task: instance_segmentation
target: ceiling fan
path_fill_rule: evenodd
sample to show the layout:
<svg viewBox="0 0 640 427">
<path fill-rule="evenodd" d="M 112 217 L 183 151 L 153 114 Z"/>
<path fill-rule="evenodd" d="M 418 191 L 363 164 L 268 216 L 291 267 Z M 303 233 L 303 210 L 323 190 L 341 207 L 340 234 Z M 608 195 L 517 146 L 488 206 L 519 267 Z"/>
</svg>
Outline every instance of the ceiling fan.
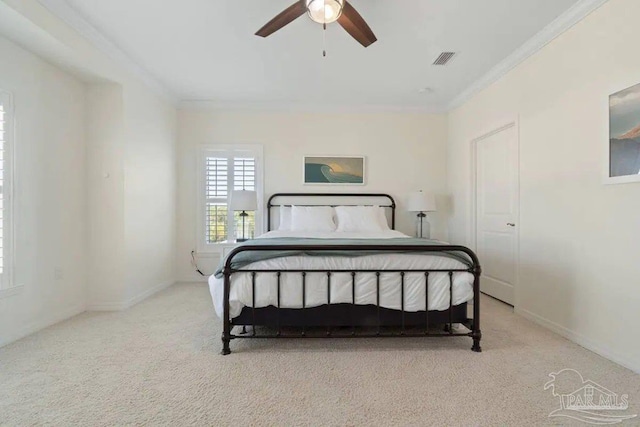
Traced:
<svg viewBox="0 0 640 427">
<path fill-rule="evenodd" d="M 363 18 L 347 0 L 299 0 L 279 14 L 260 29 L 255 34 L 262 37 L 266 37 L 274 33 L 306 13 L 314 21 L 323 25 L 326 30 L 326 24 L 337 21 L 352 37 L 365 47 L 367 47 L 377 41 L 376 36 Z"/>
</svg>

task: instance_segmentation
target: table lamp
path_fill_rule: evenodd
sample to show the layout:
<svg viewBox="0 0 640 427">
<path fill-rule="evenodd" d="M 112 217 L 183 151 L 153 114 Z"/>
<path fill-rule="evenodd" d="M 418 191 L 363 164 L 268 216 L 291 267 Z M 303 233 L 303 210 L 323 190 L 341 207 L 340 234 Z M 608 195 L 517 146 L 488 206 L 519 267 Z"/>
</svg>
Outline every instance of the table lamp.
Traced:
<svg viewBox="0 0 640 427">
<path fill-rule="evenodd" d="M 242 219 L 242 237 L 237 239 L 238 242 L 243 242 L 248 240 L 245 235 L 245 222 L 248 215 L 247 211 L 257 211 L 257 191 L 241 190 L 235 190 L 231 192 L 230 203 L 230 207 L 232 211 L 241 211 L 240 216 Z"/>
<path fill-rule="evenodd" d="M 418 220 L 417 231 L 416 235 L 420 238 L 424 238 L 423 231 L 423 222 L 427 216 L 426 212 L 436 212 L 436 204 L 435 197 L 420 190 L 410 194 L 407 209 L 410 212 L 418 212 L 417 216 Z M 427 238 L 430 238 L 430 229 L 429 232 Z M 428 222 L 426 226 L 429 226 Z"/>
</svg>

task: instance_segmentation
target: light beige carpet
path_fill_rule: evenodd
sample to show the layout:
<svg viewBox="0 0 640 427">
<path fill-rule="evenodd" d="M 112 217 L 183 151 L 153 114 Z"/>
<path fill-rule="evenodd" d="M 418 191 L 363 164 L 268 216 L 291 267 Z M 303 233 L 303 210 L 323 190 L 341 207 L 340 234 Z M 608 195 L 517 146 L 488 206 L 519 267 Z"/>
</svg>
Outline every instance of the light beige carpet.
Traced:
<svg viewBox="0 0 640 427">
<path fill-rule="evenodd" d="M 512 313 L 510 308 L 487 297 L 483 301 L 483 354 L 470 352 L 471 339 L 271 340 L 232 342 L 233 355 L 219 356 L 221 323 L 215 318 L 208 290 L 205 285 L 176 285 L 123 313 L 86 313 L 0 349 L 0 425 L 209 425 L 213 426 L 236 425 L 519 425 L 570 424 L 570 419 L 548 419 L 548 414 L 559 406 L 559 400 L 543 389 L 549 373 L 570 367 L 615 392 L 630 395 L 630 413 L 640 413 L 640 376 L 600 357 Z"/>
</svg>

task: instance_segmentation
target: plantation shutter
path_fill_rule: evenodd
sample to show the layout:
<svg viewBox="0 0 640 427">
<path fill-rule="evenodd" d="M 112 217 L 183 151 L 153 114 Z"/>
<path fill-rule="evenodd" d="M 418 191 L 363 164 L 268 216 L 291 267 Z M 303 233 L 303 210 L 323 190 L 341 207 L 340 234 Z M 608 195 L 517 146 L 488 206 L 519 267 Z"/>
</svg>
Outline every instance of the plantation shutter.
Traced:
<svg viewBox="0 0 640 427">
<path fill-rule="evenodd" d="M 255 191 L 256 187 L 256 159 L 247 157 L 236 157 L 234 160 L 234 190 L 244 190 Z"/>
<path fill-rule="evenodd" d="M 12 286 L 11 279 L 11 271 L 12 225 L 12 211 L 11 207 L 12 199 L 12 161 L 12 102 L 10 94 L 6 92 L 0 92 L 0 289 Z"/>
<path fill-rule="evenodd" d="M 1 278 L 4 271 L 4 240 L 5 194 L 4 190 L 5 186 L 5 160 L 6 130 L 6 116 L 7 116 L 4 103 L 0 99 L 0 276 Z M 2 282 L 0 282 L 0 287 L 2 287 Z"/>
<path fill-rule="evenodd" d="M 206 242 L 209 244 L 221 242 L 227 240 L 228 232 L 228 193 L 229 169 L 228 165 L 229 161 L 227 157 L 206 157 L 206 162 L 205 177 L 206 183 L 205 187 L 206 207 Z"/>
<path fill-rule="evenodd" d="M 261 185 L 258 181 L 259 159 L 259 153 L 262 149 L 225 147 L 218 150 L 214 148 L 204 150 L 204 186 L 203 190 L 204 204 L 204 230 L 202 241 L 207 245 L 212 245 L 231 240 L 235 240 L 241 237 L 252 238 L 256 236 L 256 212 L 249 212 L 243 217 L 240 212 L 234 212 L 228 209 L 232 191 L 238 191 L 243 190 L 261 192 Z M 244 235 L 243 232 L 243 218 L 244 220 Z"/>
</svg>

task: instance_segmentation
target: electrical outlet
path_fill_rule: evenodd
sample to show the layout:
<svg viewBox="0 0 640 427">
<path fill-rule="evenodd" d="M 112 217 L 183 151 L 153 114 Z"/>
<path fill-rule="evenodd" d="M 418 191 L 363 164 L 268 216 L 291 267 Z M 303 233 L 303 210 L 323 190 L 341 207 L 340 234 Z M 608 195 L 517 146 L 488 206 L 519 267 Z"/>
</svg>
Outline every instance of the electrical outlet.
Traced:
<svg viewBox="0 0 640 427">
<path fill-rule="evenodd" d="M 60 268 L 56 268 L 54 271 L 54 279 L 57 280 L 63 280 L 64 278 L 64 271 L 61 269 Z"/>
</svg>

